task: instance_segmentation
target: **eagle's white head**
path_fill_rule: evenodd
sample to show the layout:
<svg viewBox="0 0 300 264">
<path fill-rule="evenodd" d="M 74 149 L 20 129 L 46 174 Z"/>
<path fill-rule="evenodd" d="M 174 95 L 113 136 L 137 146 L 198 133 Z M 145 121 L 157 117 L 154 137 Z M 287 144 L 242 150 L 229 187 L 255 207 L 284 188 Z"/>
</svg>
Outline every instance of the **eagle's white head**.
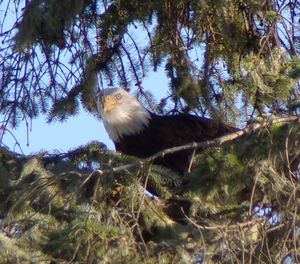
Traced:
<svg viewBox="0 0 300 264">
<path fill-rule="evenodd" d="M 140 133 L 149 123 L 151 116 L 149 112 L 138 102 L 136 98 L 123 89 L 119 88 L 108 88 L 102 90 L 100 95 L 97 98 L 97 105 L 98 111 L 103 121 L 105 128 L 111 139 L 115 142 L 119 142 L 123 136 L 132 135 Z"/>
</svg>

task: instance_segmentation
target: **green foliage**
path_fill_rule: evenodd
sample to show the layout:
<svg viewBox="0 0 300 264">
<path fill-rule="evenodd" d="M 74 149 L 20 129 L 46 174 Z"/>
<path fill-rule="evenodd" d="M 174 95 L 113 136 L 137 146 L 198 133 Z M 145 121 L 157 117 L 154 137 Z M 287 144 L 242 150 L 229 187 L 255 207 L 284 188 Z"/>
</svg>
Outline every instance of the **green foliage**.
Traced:
<svg viewBox="0 0 300 264">
<path fill-rule="evenodd" d="M 52 154 L 42 153 L 32 156 L 22 156 L 0 149 L 0 261 L 6 263 L 196 263 L 200 257 L 207 263 L 231 263 L 242 259 L 244 263 L 281 263 L 289 251 L 297 257 L 299 216 L 299 124 L 271 127 L 224 146 L 204 150 L 195 159 L 195 171 L 184 177 L 162 167 L 137 163 L 126 170 L 111 170 L 119 166 L 138 161 L 133 157 L 112 153 L 102 144 L 93 142 L 65 153 Z M 283 116 L 299 113 L 299 50 L 299 38 L 295 29 L 299 26 L 299 3 L 285 4 L 281 1 L 205 1 L 194 0 L 162 1 L 105 1 L 33 0 L 29 1 L 8 1 L 1 4 L 0 54 L 1 76 L 0 102 L 1 130 L 16 126 L 23 121 L 27 122 L 41 114 L 47 114 L 49 121 L 56 120 L 63 121 L 79 112 L 81 106 L 90 113 L 96 113 L 95 100 L 96 88 L 115 84 L 136 88 L 136 94 L 148 108 L 156 109 L 155 99 L 142 87 L 143 77 L 163 66 L 169 82 L 169 94 L 158 107 L 160 113 L 192 110 L 202 115 L 225 119 L 230 123 L 246 122 L 268 111 Z M 269 222 L 270 216 L 260 217 L 253 212 L 258 208 L 270 210 L 280 215 L 280 225 Z M 145 186 L 160 197 L 155 199 L 147 197 L 143 191 Z M 8 26 L 8 17 L 17 17 L 14 25 Z"/>
<path fill-rule="evenodd" d="M 298 236 L 293 233 L 299 222 L 298 212 L 299 202 L 297 198 L 299 176 L 300 146 L 300 124 L 287 124 L 285 125 L 274 125 L 223 146 L 206 149 L 196 156 L 193 172 L 183 178 L 171 171 L 160 166 L 152 165 L 139 166 L 134 158 L 113 153 L 100 143 L 94 142 L 65 153 L 51 155 L 44 153 L 29 157 L 16 155 L 4 149 L 0 152 L 1 185 L 0 198 L 1 231 L 0 236 L 0 261 L 7 263 L 27 262 L 32 263 L 170 263 L 175 261 L 179 263 L 192 263 L 197 259 L 203 258 L 210 263 L 230 263 L 233 258 L 250 263 L 254 258 L 259 263 L 279 262 L 290 252 L 297 256 Z M 146 185 L 156 191 L 159 197 L 153 198 L 147 196 L 143 188 Z M 268 208 L 273 211 L 262 217 L 256 214 L 257 208 Z M 126 170 L 116 170 L 129 162 L 136 164 Z M 277 214 L 280 219 L 271 221 L 270 214 Z"/>
<path fill-rule="evenodd" d="M 294 79 L 298 79 L 300 76 L 300 62 L 299 58 L 295 57 L 291 62 L 291 69 L 289 75 L 290 77 Z"/>
<path fill-rule="evenodd" d="M 197 200 L 201 205 L 201 213 L 209 214 L 214 213 L 218 213 L 227 208 L 240 208 L 249 207 L 249 200 L 244 204 L 245 195 L 253 187 L 255 180 L 259 187 L 256 191 L 260 195 L 266 195 L 270 196 L 272 200 L 277 200 L 278 193 L 285 193 L 285 195 L 289 195 L 294 185 L 288 180 L 287 164 L 286 163 L 287 159 L 291 162 L 297 158 L 299 154 L 298 148 L 300 143 L 298 137 L 300 135 L 299 126 L 278 126 L 274 125 L 263 131 L 258 134 L 251 134 L 235 143 L 219 148 L 207 149 L 198 156 L 196 160 L 197 168 L 192 175 L 188 187 L 189 195 L 197 194 Z M 267 194 L 265 189 L 268 184 L 272 185 L 272 193 Z M 285 146 L 288 140 L 290 146 Z M 288 150 L 289 156 L 286 156 Z M 287 193 L 285 188 L 288 188 Z"/>
<path fill-rule="evenodd" d="M 147 171 L 146 175 L 143 176 L 144 181 L 147 181 L 147 189 L 148 189 L 153 193 L 164 199 L 170 198 L 177 188 L 182 185 L 182 176 L 179 175 L 167 168 L 161 166 L 155 165 L 151 165 L 151 166 Z"/>
<path fill-rule="evenodd" d="M 0 112 L 5 116 L 4 124 L 14 127 L 25 118 L 26 120 L 34 118 L 41 114 L 48 114 L 49 121 L 56 120 L 63 121 L 70 116 L 78 113 L 80 103 L 89 113 L 96 113 L 95 94 L 97 86 L 119 85 L 129 87 L 136 87 L 137 94 L 147 94 L 142 85 L 144 77 L 163 66 L 169 82 L 169 93 L 160 112 L 193 110 L 203 115 L 225 119 L 233 123 L 269 111 L 279 114 L 298 112 L 299 87 L 297 81 L 299 74 L 299 46 L 296 32 L 299 10 L 299 5 L 282 5 L 279 0 L 267 1 L 197 1 L 123 1 L 83 1 L 33 0 L 24 2 L 24 10 L 21 2 L 16 3 L 17 26 L 4 28 L 0 35 L 3 46 L 0 52 L 1 75 Z M 3 10 L 4 15 L 2 24 L 6 25 L 10 13 Z M 13 10 L 12 4 L 9 0 L 5 10 Z"/>
<path fill-rule="evenodd" d="M 284 100 L 288 98 L 290 89 L 295 83 L 294 78 L 290 78 L 291 63 L 287 61 L 285 63 L 285 59 L 281 51 L 274 49 L 272 52 L 270 57 L 265 60 L 261 60 L 258 55 L 250 56 L 245 60 L 243 65 L 241 65 L 240 71 L 242 76 L 236 79 L 241 81 L 240 86 L 245 92 L 245 99 L 250 101 L 254 104 L 257 99 L 257 92 L 260 96 L 260 101 L 270 103 L 275 99 L 279 101 Z"/>
<path fill-rule="evenodd" d="M 83 0 L 69 1 L 53 1 L 33 0 L 27 6 L 24 15 L 24 17 L 16 35 L 16 44 L 19 49 L 30 48 L 35 43 L 42 40 L 47 45 L 55 44 L 61 48 L 63 48 L 65 44 L 64 29 L 70 27 L 74 16 L 82 12 L 85 4 Z"/>
<path fill-rule="evenodd" d="M 193 192 L 197 193 L 197 200 L 200 199 L 201 209 L 201 214 L 219 213 L 230 209 L 235 210 L 241 210 L 245 205 L 241 204 L 241 192 L 246 188 L 250 188 L 251 182 L 249 176 L 250 172 L 248 167 L 240 160 L 240 153 L 237 153 L 234 148 L 230 146 L 228 149 L 209 149 L 203 152 L 195 161 L 198 168 L 191 177 L 190 183 L 187 187 L 190 195 L 194 196 Z"/>
</svg>

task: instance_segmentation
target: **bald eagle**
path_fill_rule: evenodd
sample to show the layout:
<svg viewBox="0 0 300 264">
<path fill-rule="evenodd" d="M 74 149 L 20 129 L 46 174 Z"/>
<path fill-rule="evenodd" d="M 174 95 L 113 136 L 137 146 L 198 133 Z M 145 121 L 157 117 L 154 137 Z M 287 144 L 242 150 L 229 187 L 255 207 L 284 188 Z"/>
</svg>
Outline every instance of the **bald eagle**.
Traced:
<svg viewBox="0 0 300 264">
<path fill-rule="evenodd" d="M 236 130 L 237 129 L 214 120 L 189 114 L 181 114 L 161 116 L 148 111 L 138 102 L 136 98 L 123 89 L 119 88 L 109 88 L 101 91 L 101 95 L 97 97 L 97 105 L 98 111 L 102 119 L 106 130 L 113 142 L 117 151 L 140 158 L 146 158 L 162 150 L 173 147 L 182 145 L 193 142 L 198 142 L 212 139 L 218 137 Z M 166 155 L 155 160 L 154 163 L 164 166 L 181 174 L 187 172 L 192 152 L 191 150 L 185 150 Z"/>
</svg>

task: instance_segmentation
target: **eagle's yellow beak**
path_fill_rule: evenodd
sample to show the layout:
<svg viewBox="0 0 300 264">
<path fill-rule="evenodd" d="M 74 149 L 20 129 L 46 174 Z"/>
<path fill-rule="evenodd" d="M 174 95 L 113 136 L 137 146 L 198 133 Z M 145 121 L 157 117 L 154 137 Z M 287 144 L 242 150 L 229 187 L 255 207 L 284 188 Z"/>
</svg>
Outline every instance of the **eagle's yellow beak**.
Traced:
<svg viewBox="0 0 300 264">
<path fill-rule="evenodd" d="M 108 96 L 103 96 L 102 98 L 102 102 L 103 112 L 107 112 L 113 110 L 111 109 L 115 108 L 118 103 L 118 102 L 115 97 L 116 96 L 110 95 L 106 95 Z"/>
</svg>

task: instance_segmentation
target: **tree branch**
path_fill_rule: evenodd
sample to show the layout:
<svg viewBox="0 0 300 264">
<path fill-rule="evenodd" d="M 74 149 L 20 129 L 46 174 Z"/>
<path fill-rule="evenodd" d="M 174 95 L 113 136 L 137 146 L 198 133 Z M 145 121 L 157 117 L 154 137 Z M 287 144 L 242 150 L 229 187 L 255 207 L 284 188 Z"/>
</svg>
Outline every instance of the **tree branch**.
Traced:
<svg viewBox="0 0 300 264">
<path fill-rule="evenodd" d="M 192 142 L 188 144 L 163 150 L 145 159 L 142 159 L 138 161 L 128 164 L 117 167 L 107 170 L 107 172 L 116 172 L 126 170 L 132 168 L 141 166 L 146 163 L 153 161 L 156 159 L 165 155 L 185 150 L 192 150 L 200 148 L 204 148 L 211 147 L 220 146 L 227 142 L 229 142 L 242 137 L 251 133 L 259 130 L 273 124 L 297 123 L 300 123 L 300 116 L 292 116 L 285 118 L 280 118 L 271 120 L 267 120 L 261 123 L 257 124 L 251 124 L 243 129 L 212 140 L 209 140 L 201 142 Z"/>
</svg>

